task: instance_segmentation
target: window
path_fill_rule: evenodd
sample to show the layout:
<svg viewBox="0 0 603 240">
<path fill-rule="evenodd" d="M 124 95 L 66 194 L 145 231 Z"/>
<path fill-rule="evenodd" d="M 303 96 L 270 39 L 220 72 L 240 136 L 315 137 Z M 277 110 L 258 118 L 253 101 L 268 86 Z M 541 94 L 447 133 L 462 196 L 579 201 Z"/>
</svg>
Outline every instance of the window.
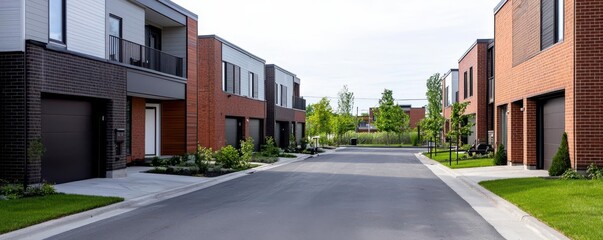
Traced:
<svg viewBox="0 0 603 240">
<path fill-rule="evenodd" d="M 287 95 L 287 87 L 283 85 L 281 85 L 281 106 L 286 107 L 287 107 L 288 102 Z"/>
<path fill-rule="evenodd" d="M 444 102 L 444 107 L 448 107 L 450 105 L 449 92 L 450 88 L 447 86 L 444 93 L 445 94 L 444 99 L 445 99 Z"/>
<path fill-rule="evenodd" d="M 64 0 L 49 0 L 49 36 L 50 40 L 61 43 L 65 43 L 65 4 Z"/>
<path fill-rule="evenodd" d="M 248 96 L 253 98 L 254 88 L 254 74 L 251 72 L 249 72 L 248 75 Z"/>
<path fill-rule="evenodd" d="M 280 90 L 279 84 L 275 84 L 275 101 L 276 105 L 279 105 L 280 101 L 279 102 L 280 96 L 279 92 Z"/>
<path fill-rule="evenodd" d="M 225 92 L 240 95 L 240 67 L 237 66 L 226 62 L 223 62 L 223 78 L 222 76 L 223 84 L 223 89 Z"/>
<path fill-rule="evenodd" d="M 467 72 L 464 72 L 464 84 L 463 88 L 464 92 L 464 98 L 465 100 L 468 96 L 468 85 Z"/>
<path fill-rule="evenodd" d="M 110 14 L 109 21 L 109 35 L 114 36 L 120 38 L 122 38 L 122 18 L 119 17 L 114 15 Z"/>
<path fill-rule="evenodd" d="M 564 0 L 541 0 L 541 50 L 549 47 L 563 40 L 564 30 Z"/>
<path fill-rule="evenodd" d="M 474 68 L 470 67 L 469 74 L 469 97 L 473 96 L 473 69 Z"/>
<path fill-rule="evenodd" d="M 109 30 L 108 30 L 110 46 L 110 60 L 116 60 L 122 62 L 123 60 L 121 53 L 121 45 L 120 40 L 122 37 L 122 18 L 118 17 L 114 15 L 110 14 L 109 19 Z"/>
<path fill-rule="evenodd" d="M 253 98 L 259 98 L 259 89 L 258 80 L 255 74 L 251 72 L 249 72 L 249 96 Z"/>
</svg>

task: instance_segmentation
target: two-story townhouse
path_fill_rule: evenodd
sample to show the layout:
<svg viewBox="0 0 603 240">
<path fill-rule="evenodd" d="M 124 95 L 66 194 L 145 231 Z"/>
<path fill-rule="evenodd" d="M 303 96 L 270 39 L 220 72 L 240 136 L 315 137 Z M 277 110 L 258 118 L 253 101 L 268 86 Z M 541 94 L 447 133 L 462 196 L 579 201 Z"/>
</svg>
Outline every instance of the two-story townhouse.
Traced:
<svg viewBox="0 0 603 240">
<path fill-rule="evenodd" d="M 600 40 L 603 36 L 603 24 L 600 20 L 603 15 L 603 2 L 594 0 L 550 0 L 534 1 L 502 0 L 495 10 L 495 37 L 496 41 L 495 64 L 495 72 L 496 138 L 499 143 L 506 145 L 510 164 L 524 165 L 529 169 L 548 169 L 561 142 L 563 132 L 567 133 L 571 161 L 573 169 L 584 170 L 591 162 L 603 166 L 603 158 L 600 154 L 603 150 L 601 142 L 603 134 L 603 113 L 601 109 L 603 102 L 601 74 L 603 70 L 603 60 L 599 57 L 603 51 L 603 44 Z"/>
<path fill-rule="evenodd" d="M 462 142 L 466 144 L 489 143 L 488 131 L 490 130 L 488 109 L 489 105 L 488 88 L 488 50 L 493 48 L 494 39 L 478 39 L 462 56 L 458 63 L 459 65 L 458 72 L 459 76 L 458 83 L 458 101 L 462 103 L 469 103 L 464 114 L 471 117 L 467 119 L 472 125 L 471 134 L 463 138 Z"/>
<path fill-rule="evenodd" d="M 30 182 L 48 181 L 58 183 L 97 177 L 122 177 L 126 175 L 127 158 L 135 159 L 162 154 L 180 154 L 195 147 L 197 139 L 191 132 L 196 129 L 196 107 L 187 107 L 187 98 L 196 98 L 196 91 L 187 92 L 188 88 L 196 89 L 196 52 L 197 16 L 170 1 L 160 0 L 17 0 L 0 2 L 0 43 L 0 112 L 0 178 L 21 181 L 27 175 Z M 41 159 L 29 158 L 30 149 L 40 140 L 46 150 Z"/>
<path fill-rule="evenodd" d="M 450 125 L 451 107 L 454 103 L 458 102 L 458 80 L 459 74 L 458 69 L 451 69 L 441 77 L 442 95 L 442 115 L 445 121 L 443 128 L 443 133 L 442 137 L 446 139 L 446 135 L 450 129 Z"/>
<path fill-rule="evenodd" d="M 266 130 L 266 136 L 273 137 L 277 145 L 282 148 L 288 147 L 290 136 L 294 136 L 299 145 L 302 138 L 305 137 L 305 118 L 306 100 L 300 97 L 300 79 L 294 74 L 274 64 L 268 64 L 265 69 L 266 78 L 265 85 L 267 105 Z"/>
<path fill-rule="evenodd" d="M 215 35 L 199 36 L 198 41 L 199 73 L 198 77 L 199 89 L 199 141 L 202 146 L 217 149 L 227 145 L 239 147 L 241 140 L 249 137 L 253 138 L 256 150 L 257 151 L 264 140 L 266 111 L 265 78 L 265 61 L 243 49 Z"/>
</svg>

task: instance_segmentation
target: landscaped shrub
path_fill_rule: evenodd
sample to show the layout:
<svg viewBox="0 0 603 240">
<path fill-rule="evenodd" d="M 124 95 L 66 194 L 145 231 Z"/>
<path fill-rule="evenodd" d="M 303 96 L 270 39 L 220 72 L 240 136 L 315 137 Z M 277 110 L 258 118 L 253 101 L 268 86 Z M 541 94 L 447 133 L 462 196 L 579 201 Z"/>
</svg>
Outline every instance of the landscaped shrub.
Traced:
<svg viewBox="0 0 603 240">
<path fill-rule="evenodd" d="M 554 157 L 553 158 L 551 167 L 549 169 L 549 175 L 552 176 L 559 176 L 563 174 L 567 170 L 571 168 L 570 158 L 569 154 L 569 150 L 567 140 L 567 135 L 565 132 L 562 137 L 561 145 L 560 145 L 558 150 Z"/>
<path fill-rule="evenodd" d="M 564 180 L 585 179 L 584 178 L 584 176 L 580 174 L 576 171 L 572 169 L 567 169 L 561 176 L 560 178 Z"/>
<path fill-rule="evenodd" d="M 603 169 L 598 168 L 593 162 L 587 169 L 587 177 L 594 180 L 599 180 L 603 179 Z"/>
<path fill-rule="evenodd" d="M 247 165 L 253 156 L 254 147 L 254 142 L 253 138 L 249 137 L 244 140 L 240 141 L 241 146 L 240 151 L 241 155 L 240 159 L 242 162 L 241 164 Z"/>
<path fill-rule="evenodd" d="M 173 166 L 175 166 L 180 164 L 186 160 L 183 160 L 183 158 L 187 158 L 187 155 L 184 155 L 184 157 L 178 156 L 174 156 L 170 158 L 167 162 L 168 162 L 168 165 Z"/>
<path fill-rule="evenodd" d="M 507 163 L 507 157 L 504 145 L 500 143 L 494 156 L 494 160 L 493 160 L 495 165 L 506 165 Z"/>
<path fill-rule="evenodd" d="M 217 152 L 216 152 L 215 156 L 216 158 L 216 162 L 222 165 L 226 168 L 230 168 L 235 169 L 240 167 L 241 163 L 239 153 L 233 146 L 229 145 L 225 147 L 224 147 Z"/>
<path fill-rule="evenodd" d="M 10 200 L 15 199 L 26 197 L 31 197 L 51 195 L 57 193 L 53 186 L 51 184 L 45 183 L 29 186 L 28 186 L 26 191 L 22 184 L 5 184 L 0 185 L 0 196 L 5 196 L 3 197 Z"/>
<path fill-rule="evenodd" d="M 197 150 L 195 154 L 195 163 L 199 169 L 200 172 L 206 172 L 213 157 L 213 152 L 211 148 L 205 148 L 198 145 Z"/>
<path fill-rule="evenodd" d="M 273 138 L 271 137 L 266 137 L 266 144 L 262 145 L 261 147 L 261 151 L 262 155 L 270 157 L 270 156 L 275 157 L 276 157 L 280 154 L 280 150 L 276 145 Z"/>
<path fill-rule="evenodd" d="M 155 167 L 166 166 L 168 164 L 165 160 L 160 158 L 160 157 L 155 156 L 155 158 L 154 156 L 151 162 L 151 166 Z"/>
<path fill-rule="evenodd" d="M 410 141 L 412 146 L 419 146 L 419 137 L 417 133 L 413 133 L 411 134 L 410 135 Z"/>
</svg>

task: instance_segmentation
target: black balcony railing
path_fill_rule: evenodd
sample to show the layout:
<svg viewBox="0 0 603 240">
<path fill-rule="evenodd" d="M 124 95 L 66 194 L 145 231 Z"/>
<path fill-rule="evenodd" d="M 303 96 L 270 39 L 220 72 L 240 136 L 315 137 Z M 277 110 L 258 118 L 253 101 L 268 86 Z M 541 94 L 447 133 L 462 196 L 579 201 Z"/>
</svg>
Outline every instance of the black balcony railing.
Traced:
<svg viewBox="0 0 603 240">
<path fill-rule="evenodd" d="M 305 111 L 306 109 L 306 100 L 302 98 L 298 97 L 293 97 L 293 108 Z"/>
<path fill-rule="evenodd" d="M 132 42 L 113 36 L 109 36 L 108 51 L 108 56 L 110 60 L 116 61 L 131 65 L 145 68 L 176 76 L 183 77 L 183 59 L 163 52 L 159 50 L 148 47 Z"/>
</svg>

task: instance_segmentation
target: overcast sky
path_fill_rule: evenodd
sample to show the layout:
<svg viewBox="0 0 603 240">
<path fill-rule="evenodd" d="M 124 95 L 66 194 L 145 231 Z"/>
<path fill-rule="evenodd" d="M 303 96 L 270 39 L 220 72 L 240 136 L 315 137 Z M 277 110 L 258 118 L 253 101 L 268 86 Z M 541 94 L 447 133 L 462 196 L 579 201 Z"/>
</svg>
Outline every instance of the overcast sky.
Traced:
<svg viewBox="0 0 603 240">
<path fill-rule="evenodd" d="M 264 59 L 269 63 L 274 63 L 296 74 L 301 80 L 301 93 L 310 103 L 317 102 L 321 96 L 336 97 L 339 90 L 347 84 L 356 97 L 356 104 L 361 112 L 371 106 L 376 106 L 385 87 L 392 90 L 396 99 L 425 99 L 425 80 L 434 73 L 443 73 L 452 68 L 458 68 L 458 60 L 477 38 L 493 38 L 493 9 L 500 0 L 310 0 L 301 1 L 281 0 L 171 0 L 199 15 L 199 35 L 215 34 Z M 399 101 L 400 104 L 411 104 L 418 107 L 426 105 L 426 101 Z M 338 103 L 333 99 L 332 105 L 335 109 Z"/>
</svg>

